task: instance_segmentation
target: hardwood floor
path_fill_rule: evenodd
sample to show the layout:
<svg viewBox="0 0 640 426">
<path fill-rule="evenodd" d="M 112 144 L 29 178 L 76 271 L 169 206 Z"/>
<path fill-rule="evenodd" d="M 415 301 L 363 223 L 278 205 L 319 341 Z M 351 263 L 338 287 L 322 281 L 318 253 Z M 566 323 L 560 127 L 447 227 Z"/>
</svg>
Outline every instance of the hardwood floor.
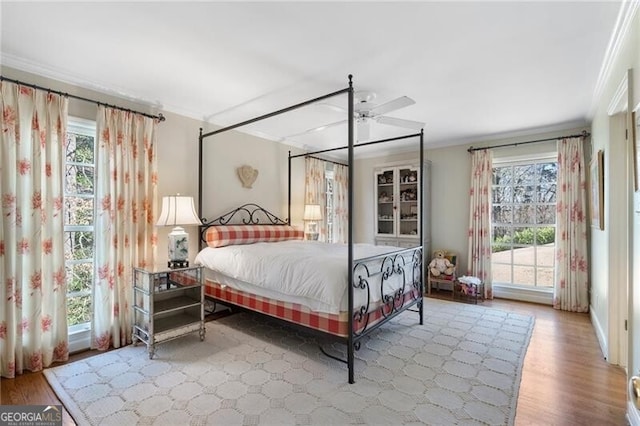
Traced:
<svg viewBox="0 0 640 426">
<path fill-rule="evenodd" d="M 519 394 L 515 425 L 626 425 L 626 377 L 623 368 L 610 365 L 603 358 L 588 314 L 579 314 L 557 311 L 547 306 L 496 299 L 483 302 L 484 306 L 527 314 L 535 316 L 535 328 L 526 354 Z M 27 373 L 15 379 L 2 379 L 0 386 L 0 403 L 7 405 L 46 404 L 61 404 L 42 373 Z M 72 356 L 71 361 L 94 355 L 97 351 L 91 351 Z M 75 425 L 69 414 L 64 409 L 64 425 Z"/>
<path fill-rule="evenodd" d="M 535 326 L 525 359 L 518 401 L 515 425 L 627 425 L 625 416 L 626 408 L 626 372 L 620 367 L 611 365 L 604 360 L 589 315 L 558 311 L 548 306 L 496 299 L 483 302 L 485 306 L 533 315 L 535 319 Z"/>
</svg>

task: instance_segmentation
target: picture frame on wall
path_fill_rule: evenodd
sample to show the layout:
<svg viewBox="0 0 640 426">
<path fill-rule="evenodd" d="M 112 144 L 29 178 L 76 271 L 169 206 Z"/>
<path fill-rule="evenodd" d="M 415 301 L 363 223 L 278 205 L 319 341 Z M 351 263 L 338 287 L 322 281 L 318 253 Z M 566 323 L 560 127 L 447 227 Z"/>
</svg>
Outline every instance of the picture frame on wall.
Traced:
<svg viewBox="0 0 640 426">
<path fill-rule="evenodd" d="M 599 150 L 591 161 L 590 168 L 590 204 L 591 226 L 604 231 L 604 154 L 602 150 Z"/>
</svg>

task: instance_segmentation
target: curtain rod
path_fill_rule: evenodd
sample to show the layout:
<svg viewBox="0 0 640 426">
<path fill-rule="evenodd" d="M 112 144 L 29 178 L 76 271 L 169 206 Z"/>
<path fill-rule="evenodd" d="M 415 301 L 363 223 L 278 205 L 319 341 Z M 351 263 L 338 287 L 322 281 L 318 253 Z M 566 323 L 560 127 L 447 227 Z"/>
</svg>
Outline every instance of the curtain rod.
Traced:
<svg viewBox="0 0 640 426">
<path fill-rule="evenodd" d="M 123 111 L 130 112 L 158 120 L 159 122 L 166 121 L 164 116 L 161 112 L 157 116 L 141 112 L 118 106 L 79 96 L 66 93 L 56 90 L 29 83 L 27 83 L 0 75 L 0 81 L 6 81 L 20 85 L 25 86 L 39 90 L 42 90 L 62 96 L 75 99 L 100 105 Z"/>
<path fill-rule="evenodd" d="M 578 134 L 561 136 L 550 138 L 534 140 L 522 142 L 517 142 L 499 145 L 490 146 L 486 147 L 474 148 L 472 145 L 467 151 L 470 153 L 474 151 L 489 149 L 504 147 L 521 145 L 555 140 L 567 138 L 582 137 L 586 137 L 590 136 L 590 133 L 586 131 L 582 131 L 582 133 Z"/>
</svg>

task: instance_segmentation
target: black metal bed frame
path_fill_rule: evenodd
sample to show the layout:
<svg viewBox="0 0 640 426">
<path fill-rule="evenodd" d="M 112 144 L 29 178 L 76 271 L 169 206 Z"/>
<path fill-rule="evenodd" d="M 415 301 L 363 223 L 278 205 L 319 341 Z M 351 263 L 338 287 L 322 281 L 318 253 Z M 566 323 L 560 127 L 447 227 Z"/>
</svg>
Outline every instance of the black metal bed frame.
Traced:
<svg viewBox="0 0 640 426">
<path fill-rule="evenodd" d="M 201 240 L 208 226 L 229 224 L 233 216 L 241 212 L 249 216 L 242 221 L 246 224 L 256 224 L 257 212 L 277 224 L 291 224 L 291 159 L 344 149 L 348 149 L 348 228 L 347 233 L 348 261 L 348 304 L 349 308 L 348 325 L 348 337 L 342 340 L 347 344 L 347 359 L 343 360 L 323 351 L 327 355 L 348 364 L 348 382 L 354 384 L 354 352 L 360 348 L 360 340 L 398 314 L 416 305 L 420 324 L 424 324 L 423 301 L 423 245 L 365 259 L 354 259 L 353 246 L 353 213 L 354 147 L 370 145 L 415 137 L 419 137 L 420 145 L 420 192 L 424 189 L 424 134 L 422 129 L 420 133 L 362 143 L 354 144 L 354 93 L 352 75 L 348 75 L 348 88 L 346 88 L 321 96 L 263 115 L 213 131 L 206 133 L 200 127 L 199 142 L 199 170 L 198 213 L 204 223 L 201 227 Z M 344 93 L 348 95 L 347 123 L 348 133 L 348 146 L 340 147 L 291 156 L 289 151 L 288 166 L 288 216 L 286 222 L 255 204 L 246 204 L 211 221 L 207 221 L 202 216 L 203 172 L 203 143 L 205 138 L 212 136 L 291 111 Z M 379 308 L 384 319 L 369 327 L 370 307 L 369 297 L 366 305 L 354 310 L 354 290 L 369 290 L 369 279 L 381 274 L 381 293 L 384 302 Z M 384 294 L 384 283 L 396 274 L 402 274 L 403 286 L 391 294 Z M 409 253 L 413 263 L 410 283 L 405 273 L 406 259 Z M 379 257 L 381 266 L 379 271 L 370 271 L 366 263 L 370 262 Z M 406 286 L 412 286 L 411 300 L 405 301 Z M 424 200 L 420 205 L 420 220 L 424 219 Z M 420 226 L 420 242 L 424 242 L 423 233 L 423 226 Z M 364 328 L 353 329 L 364 323 Z"/>
</svg>

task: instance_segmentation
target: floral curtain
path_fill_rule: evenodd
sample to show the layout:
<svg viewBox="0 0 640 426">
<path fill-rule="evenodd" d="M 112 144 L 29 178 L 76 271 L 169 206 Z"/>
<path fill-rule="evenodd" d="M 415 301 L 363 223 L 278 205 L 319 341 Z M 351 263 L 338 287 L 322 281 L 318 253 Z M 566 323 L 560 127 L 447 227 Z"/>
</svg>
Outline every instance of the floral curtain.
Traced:
<svg viewBox="0 0 640 426">
<path fill-rule="evenodd" d="M 583 138 L 561 139 L 558 143 L 558 178 L 556 208 L 556 272 L 553 301 L 554 308 L 567 311 L 578 312 L 589 312 L 588 279 L 588 266 L 586 208 L 586 175 L 583 148 Z"/>
<path fill-rule="evenodd" d="M 348 174 L 349 170 L 348 166 L 337 164 L 334 167 L 334 220 L 333 225 L 334 240 L 331 242 L 338 243 L 347 243 L 348 235 L 348 217 L 349 213 L 348 208 Z"/>
<path fill-rule="evenodd" d="M 316 204 L 320 205 L 323 218 L 318 223 L 318 228 L 319 236 L 318 241 L 326 241 L 327 237 L 326 212 L 326 191 L 325 176 L 326 162 L 317 158 L 309 157 L 305 157 L 305 204 Z"/>
<path fill-rule="evenodd" d="M 492 155 L 490 150 L 479 150 L 472 153 L 471 164 L 470 209 L 470 214 L 468 234 L 468 274 L 479 278 L 484 282 L 485 298 L 493 299 L 491 268 L 491 198 L 492 176 Z"/>
<path fill-rule="evenodd" d="M 26 370 L 39 371 L 55 362 L 68 360 L 68 346 L 63 228 L 63 165 L 68 103 L 67 98 L 12 83 L 0 82 L 1 129 L 0 140 L 0 193 L 2 205 L 2 224 L 0 228 L 0 307 L 0 372 L 3 377 L 12 378 Z"/>
<path fill-rule="evenodd" d="M 157 234 L 154 226 L 157 206 L 156 124 L 154 120 L 131 112 L 100 106 L 96 120 L 98 140 L 96 159 L 97 170 L 96 187 L 96 273 L 93 298 L 94 317 L 92 327 L 92 347 L 103 350 L 112 346 L 116 348 L 131 343 L 132 311 L 132 266 L 142 267 L 155 265 L 157 248 Z"/>
</svg>

